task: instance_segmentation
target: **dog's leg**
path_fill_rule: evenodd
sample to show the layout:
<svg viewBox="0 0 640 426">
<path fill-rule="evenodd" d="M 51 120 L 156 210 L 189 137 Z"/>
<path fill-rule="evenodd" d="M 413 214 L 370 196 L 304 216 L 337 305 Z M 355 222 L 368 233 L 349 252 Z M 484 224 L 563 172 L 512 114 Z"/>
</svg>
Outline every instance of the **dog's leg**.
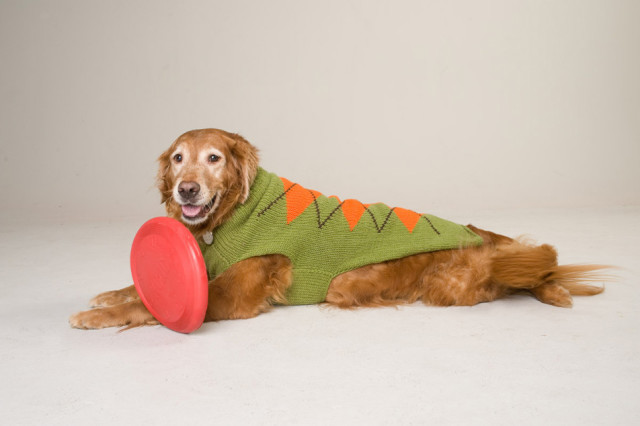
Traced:
<svg viewBox="0 0 640 426">
<path fill-rule="evenodd" d="M 586 284 L 584 283 L 603 280 L 608 277 L 598 272 L 609 267 L 601 265 L 558 265 L 556 249 L 549 245 L 532 246 L 515 241 L 514 242 L 497 247 L 492 259 L 491 280 L 498 284 L 507 286 L 513 289 L 524 289 L 529 291 L 542 302 L 561 307 L 572 307 L 572 295 L 593 295 L 601 293 L 605 288 Z"/>
<path fill-rule="evenodd" d="M 139 299 L 139 296 L 134 285 L 119 290 L 104 292 L 94 297 L 90 302 L 90 306 L 94 308 L 99 307 L 109 307 L 125 303 Z"/>
<path fill-rule="evenodd" d="M 268 310 L 273 303 L 287 303 L 284 295 L 286 290 L 291 284 L 291 262 L 287 257 L 280 255 L 269 255 L 251 258 L 235 264 L 211 281 L 209 285 L 209 301 L 205 321 L 211 321 L 231 319 L 244 319 L 253 317 Z"/>
<path fill-rule="evenodd" d="M 509 292 L 507 287 L 492 282 L 490 278 L 492 245 L 483 247 L 441 251 L 410 256 L 401 259 L 363 267 L 340 275 L 333 280 L 327 296 L 328 303 L 345 308 L 361 306 L 380 306 L 410 303 L 420 300 L 427 304 L 440 306 L 461 305 L 472 305 L 483 302 L 491 301 L 503 296 Z"/>
<path fill-rule="evenodd" d="M 110 327 L 118 327 L 127 326 L 131 328 L 144 325 L 154 325 L 159 323 L 145 307 L 141 300 L 135 300 L 126 303 L 104 308 L 98 308 L 74 314 L 69 320 L 71 327 L 85 329 L 96 329 Z"/>
<path fill-rule="evenodd" d="M 328 292 L 326 302 L 344 308 L 363 306 L 375 306 L 396 305 L 402 303 L 412 303 L 420 299 L 427 304 L 443 306 L 454 305 L 470 305 L 493 300 L 504 295 L 507 291 L 504 287 L 490 283 L 490 260 L 491 247 L 441 251 L 411 256 L 388 262 L 366 266 L 340 275 L 333 280 Z"/>
<path fill-rule="evenodd" d="M 274 303 L 287 303 L 284 294 L 291 283 L 291 262 L 283 255 L 269 255 L 250 259 L 237 263 L 209 283 L 209 301 L 205 321 L 248 318 L 253 317 L 267 310 Z M 110 327 L 124 327 L 131 328 L 144 325 L 154 325 L 159 323 L 146 308 L 141 300 L 137 299 L 107 307 L 98 308 L 74 314 L 69 320 L 71 327 L 85 329 L 96 329 Z M 134 297 L 135 290 L 133 286 L 118 291 L 104 293 L 105 299 L 115 301 L 127 297 Z"/>
</svg>

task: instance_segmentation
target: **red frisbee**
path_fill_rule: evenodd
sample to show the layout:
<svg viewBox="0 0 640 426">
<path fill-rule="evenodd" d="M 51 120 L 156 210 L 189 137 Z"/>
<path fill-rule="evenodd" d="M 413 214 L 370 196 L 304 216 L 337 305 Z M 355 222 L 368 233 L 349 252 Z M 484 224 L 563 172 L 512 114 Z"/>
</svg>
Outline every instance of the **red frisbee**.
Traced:
<svg viewBox="0 0 640 426">
<path fill-rule="evenodd" d="M 132 245 L 130 261 L 134 284 L 144 304 L 153 316 L 165 326 L 177 332 L 189 333 L 199 328 L 203 323 L 208 301 L 208 281 L 205 263 L 199 247 L 195 239 L 186 227 L 176 220 L 165 217 L 157 217 L 146 222 L 137 232 Z"/>
</svg>

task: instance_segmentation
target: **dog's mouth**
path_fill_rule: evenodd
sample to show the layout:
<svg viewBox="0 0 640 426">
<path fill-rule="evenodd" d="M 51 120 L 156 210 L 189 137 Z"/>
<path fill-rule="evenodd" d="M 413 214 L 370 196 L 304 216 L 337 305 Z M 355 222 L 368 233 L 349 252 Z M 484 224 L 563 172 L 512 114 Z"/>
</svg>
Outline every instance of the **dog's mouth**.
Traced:
<svg viewBox="0 0 640 426">
<path fill-rule="evenodd" d="M 208 203 L 204 205 L 200 205 L 186 204 L 181 205 L 182 214 L 183 218 L 186 222 L 194 224 L 202 222 L 214 209 L 218 197 L 217 193 Z"/>
</svg>

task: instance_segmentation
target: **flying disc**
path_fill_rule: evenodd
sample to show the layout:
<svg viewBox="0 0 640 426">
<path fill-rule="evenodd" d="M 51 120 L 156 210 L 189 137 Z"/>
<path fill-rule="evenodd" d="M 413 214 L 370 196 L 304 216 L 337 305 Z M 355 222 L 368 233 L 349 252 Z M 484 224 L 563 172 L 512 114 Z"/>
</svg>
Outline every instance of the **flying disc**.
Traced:
<svg viewBox="0 0 640 426">
<path fill-rule="evenodd" d="M 165 217 L 157 217 L 146 222 L 138 231 L 134 238 L 131 250 L 130 262 L 134 284 L 142 301 L 152 315 L 165 326 L 177 332 L 189 333 L 199 328 L 203 323 L 208 301 L 208 281 L 205 263 L 199 247 L 195 239 L 188 229 L 177 220 Z"/>
</svg>

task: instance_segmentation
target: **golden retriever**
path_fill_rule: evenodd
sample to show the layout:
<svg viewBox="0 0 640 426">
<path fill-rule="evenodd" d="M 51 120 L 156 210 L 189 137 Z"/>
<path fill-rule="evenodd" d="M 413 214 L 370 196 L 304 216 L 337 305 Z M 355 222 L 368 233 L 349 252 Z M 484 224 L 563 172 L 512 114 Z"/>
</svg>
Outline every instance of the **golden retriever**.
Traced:
<svg viewBox="0 0 640 426">
<path fill-rule="evenodd" d="M 604 289 L 584 283 L 596 279 L 594 272 L 604 267 L 597 265 L 558 265 L 556 251 L 549 245 L 532 245 L 468 225 L 470 229 L 482 238 L 483 243 L 479 246 L 422 253 L 357 268 L 336 276 L 331 282 L 324 303 L 343 308 L 384 306 L 421 301 L 426 304 L 442 306 L 474 304 L 491 301 L 518 291 L 531 292 L 540 302 L 562 307 L 572 307 L 572 295 L 596 295 Z M 258 170 L 258 151 L 241 136 L 216 129 L 193 130 L 180 136 L 159 158 L 158 186 L 168 215 L 182 222 L 198 240 L 204 238 L 232 216 L 235 209 L 247 199 Z M 218 276 L 210 277 L 208 306 L 205 321 L 250 318 L 268 310 L 275 304 L 286 304 L 286 291 L 292 284 L 292 261 L 279 253 L 240 260 Z M 87 329 L 124 326 L 133 327 L 158 323 L 138 298 L 134 285 L 123 289 L 100 294 L 90 301 L 93 309 L 75 314 L 69 319 L 72 327 Z"/>
</svg>

